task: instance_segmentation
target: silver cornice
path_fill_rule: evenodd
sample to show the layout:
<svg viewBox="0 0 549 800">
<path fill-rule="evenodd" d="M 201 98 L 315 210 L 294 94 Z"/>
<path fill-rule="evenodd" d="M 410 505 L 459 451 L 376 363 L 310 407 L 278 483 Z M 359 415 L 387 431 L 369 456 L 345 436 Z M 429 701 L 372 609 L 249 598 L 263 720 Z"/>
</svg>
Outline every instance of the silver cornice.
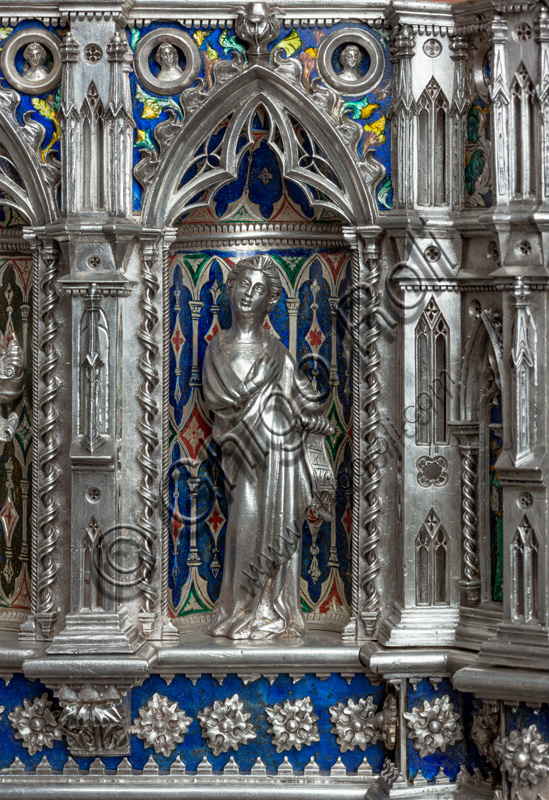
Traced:
<svg viewBox="0 0 549 800">
<path fill-rule="evenodd" d="M 306 223 L 269 224 L 259 223 L 190 224 L 180 227 L 175 237 L 175 244 L 188 244 L 194 247 L 207 246 L 239 246 L 248 247 L 252 245 L 264 246 L 268 248 L 278 244 L 291 243 L 297 243 L 301 246 L 328 246 L 345 243 L 340 226 L 336 224 Z"/>
<path fill-rule="evenodd" d="M 176 21 L 191 25 L 196 22 L 223 27 L 231 27 L 236 16 L 233 0 L 223 0 L 202 2 L 199 7 L 191 0 L 133 0 L 118 1 L 100 0 L 94 4 L 93 11 L 85 0 L 57 0 L 34 0 L 23 5 L 16 0 L 4 0 L 0 8 L 2 25 L 14 25 L 22 19 L 42 19 L 44 23 L 65 26 L 70 19 L 97 21 L 111 17 L 126 18 L 129 25 L 141 26 L 156 18 Z M 410 14 L 417 15 L 419 25 L 424 23 L 426 13 L 441 15 L 442 28 L 453 17 L 462 24 L 473 27 L 483 25 L 476 17 L 480 13 L 490 15 L 491 3 L 486 0 L 458 0 L 451 2 L 433 0 L 427 4 L 424 0 L 398 0 L 392 3 L 388 0 L 348 0 L 344 5 L 338 0 L 282 0 L 276 4 L 283 11 L 285 27 L 292 27 L 299 21 L 328 27 L 339 21 L 349 19 L 359 19 L 370 23 L 385 24 L 385 19 L 392 14 Z"/>
</svg>

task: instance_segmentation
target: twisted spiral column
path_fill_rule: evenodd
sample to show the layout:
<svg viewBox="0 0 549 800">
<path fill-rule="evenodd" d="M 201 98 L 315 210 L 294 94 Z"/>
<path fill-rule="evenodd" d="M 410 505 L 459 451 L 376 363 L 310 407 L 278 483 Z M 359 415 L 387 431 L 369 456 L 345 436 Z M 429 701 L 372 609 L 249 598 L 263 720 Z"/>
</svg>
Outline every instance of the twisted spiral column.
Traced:
<svg viewBox="0 0 549 800">
<path fill-rule="evenodd" d="M 364 243 L 355 229 L 344 229 L 344 234 L 351 247 L 353 274 L 352 330 L 353 338 L 353 414 L 355 434 L 353 438 L 353 486 L 352 563 L 353 574 L 351 619 L 343 634 L 348 639 L 358 637 L 362 623 L 367 636 L 373 636 L 380 613 L 380 596 L 377 584 L 380 566 L 377 549 L 380 538 L 379 521 L 381 502 L 379 497 L 380 471 L 377 465 L 378 445 L 377 429 L 381 419 L 378 403 L 381 386 L 378 376 L 380 356 L 377 344 L 382 331 L 377 316 L 381 299 L 379 290 L 380 264 L 376 242 L 378 234 L 377 229 L 366 243 L 366 253 L 369 267 L 367 273 L 364 267 Z M 359 498 L 363 498 L 365 510 Z M 363 601 L 361 605 L 361 589 L 363 593 Z M 363 529 L 365 536 L 360 536 Z"/>
<path fill-rule="evenodd" d="M 377 431 L 381 416 L 378 406 L 378 399 L 381 389 L 378 373 L 380 362 L 380 356 L 377 343 L 381 334 L 381 327 L 377 315 L 381 300 L 381 294 L 378 288 L 380 273 L 380 260 L 375 256 L 369 258 L 369 269 L 365 281 L 365 302 L 359 330 L 366 329 L 366 333 L 361 335 L 362 363 L 362 379 L 366 387 L 363 396 L 363 413 L 361 421 L 361 429 L 366 446 L 364 454 L 365 474 L 362 484 L 362 493 L 367 506 L 362 518 L 362 526 L 366 533 L 366 539 L 362 549 L 362 557 L 365 564 L 361 581 L 365 594 L 364 610 L 362 614 L 367 635 L 373 636 L 380 612 L 380 597 L 377 582 L 380 566 L 377 549 L 380 538 L 379 519 L 381 504 L 379 496 L 380 470 L 376 463 L 379 452 Z"/>
<path fill-rule="evenodd" d="M 142 442 L 137 458 L 141 469 L 141 477 L 137 491 L 142 503 L 138 517 L 138 521 L 143 535 L 140 551 L 141 563 L 141 577 L 140 586 L 142 594 L 140 618 L 143 636 L 150 638 L 153 634 L 154 617 L 158 602 L 158 594 L 153 578 L 156 562 L 157 529 L 154 519 L 158 504 L 158 493 L 157 488 L 158 470 L 154 456 L 159 444 L 159 437 L 154 427 L 159 411 L 158 403 L 155 398 L 155 391 L 159 381 L 159 373 L 156 363 L 159 349 L 156 339 L 156 329 L 159 317 L 155 302 L 159 289 L 159 281 L 153 272 L 153 266 L 157 257 L 156 247 L 146 244 L 141 265 L 141 280 L 142 286 L 140 300 L 142 319 L 138 334 L 143 351 L 138 363 L 138 367 L 143 379 L 137 395 L 142 411 L 138 426 Z"/>
<path fill-rule="evenodd" d="M 170 619 L 169 614 L 169 541 L 168 537 L 170 519 L 169 498 L 169 460 L 170 456 L 169 443 L 169 417 L 170 411 L 169 388 L 170 336 L 170 269 L 169 246 L 175 235 L 175 229 L 170 236 L 165 236 L 162 248 L 162 305 L 163 309 L 162 324 L 162 369 L 163 373 L 162 388 L 162 520 L 161 557 L 161 592 L 162 638 L 178 640 L 179 636 L 177 629 Z"/>
<path fill-rule="evenodd" d="M 60 471 L 55 461 L 59 448 L 59 438 L 56 430 L 59 413 L 56 404 L 60 382 L 56 372 L 59 356 L 55 343 L 58 330 L 58 322 L 55 312 L 59 297 L 54 283 L 58 270 L 56 257 L 52 247 L 44 247 L 42 251 L 43 271 L 40 280 L 41 297 L 34 300 L 41 300 L 39 314 L 41 325 L 39 345 L 42 356 L 40 360 L 39 373 L 40 384 L 34 387 L 41 413 L 38 424 L 38 437 L 42 446 L 38 448 L 39 488 L 38 530 L 41 536 L 36 549 L 37 571 L 35 609 L 42 617 L 41 621 L 43 633 L 48 637 L 56 614 L 54 588 L 58 567 L 55 557 L 56 543 L 59 537 L 57 523 L 59 504 L 55 494 Z"/>
<path fill-rule="evenodd" d="M 462 461 L 462 526 L 464 557 L 464 579 L 462 584 L 466 591 L 469 602 L 473 605 L 477 605 L 480 601 L 480 571 L 477 544 L 477 475 L 478 449 L 468 444 L 461 444 L 460 449 Z"/>
</svg>

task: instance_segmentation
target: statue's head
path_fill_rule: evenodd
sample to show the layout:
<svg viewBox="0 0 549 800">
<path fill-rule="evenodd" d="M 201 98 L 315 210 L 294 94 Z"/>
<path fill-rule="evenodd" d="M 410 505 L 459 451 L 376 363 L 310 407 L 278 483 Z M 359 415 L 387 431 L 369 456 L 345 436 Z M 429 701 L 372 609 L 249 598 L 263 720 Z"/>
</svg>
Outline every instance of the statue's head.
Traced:
<svg viewBox="0 0 549 800">
<path fill-rule="evenodd" d="M 31 68 L 36 68 L 44 65 L 47 57 L 47 50 L 38 42 L 30 42 L 23 51 L 23 58 L 27 61 Z"/>
<path fill-rule="evenodd" d="M 171 67 L 178 63 L 178 52 L 174 45 L 168 42 L 163 42 L 158 47 L 154 58 L 161 67 Z"/>
<path fill-rule="evenodd" d="M 282 285 L 277 264 L 271 256 L 267 255 L 260 255 L 242 259 L 235 264 L 227 279 L 227 286 L 229 295 L 231 295 L 235 284 L 239 277 L 248 270 L 253 270 L 262 274 L 267 292 L 267 301 L 265 310 L 265 314 L 269 313 L 276 305 L 282 293 Z"/>
<path fill-rule="evenodd" d="M 340 55 L 340 62 L 344 68 L 349 68 L 355 71 L 361 59 L 361 55 L 359 47 L 353 44 L 348 44 L 342 51 Z"/>
</svg>

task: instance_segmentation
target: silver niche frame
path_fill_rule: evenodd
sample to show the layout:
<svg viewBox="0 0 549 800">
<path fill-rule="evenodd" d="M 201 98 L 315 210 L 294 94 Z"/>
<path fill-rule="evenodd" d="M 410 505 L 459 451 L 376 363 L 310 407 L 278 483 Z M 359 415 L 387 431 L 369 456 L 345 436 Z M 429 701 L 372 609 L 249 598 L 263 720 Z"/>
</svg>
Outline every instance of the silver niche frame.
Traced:
<svg viewBox="0 0 549 800">
<path fill-rule="evenodd" d="M 375 187 L 384 174 L 384 168 L 376 162 L 364 163 L 338 137 L 337 126 L 330 116 L 289 81 L 270 67 L 255 64 L 225 83 L 202 104 L 199 118 L 189 119 L 172 142 L 149 185 L 145 187 L 142 220 L 143 227 L 152 237 L 157 230 L 156 255 L 148 247 L 147 272 L 157 276 L 160 290 L 154 299 L 161 320 L 167 318 L 157 303 L 167 310 L 169 288 L 167 284 L 169 247 L 174 234 L 173 223 L 184 211 L 198 189 L 211 188 L 209 198 L 211 202 L 216 190 L 237 176 L 240 158 L 237 148 L 237 134 L 259 105 L 263 105 L 277 124 L 285 145 L 282 161 L 284 177 L 319 188 L 326 199 L 323 204 L 337 211 L 342 219 L 342 234 L 351 252 L 354 286 L 368 288 L 357 292 L 353 302 L 353 414 L 356 425 L 368 430 L 371 425 L 363 420 L 365 383 L 362 377 L 368 369 L 377 372 L 379 358 L 373 355 L 379 331 L 374 324 L 370 366 L 358 336 L 359 328 L 369 316 L 374 319 L 381 298 L 377 288 L 380 277 L 380 239 L 382 231 L 376 224 Z M 371 520 L 368 546 L 373 557 L 367 570 L 363 556 L 365 544 L 362 522 L 363 511 L 361 499 L 368 490 L 377 493 L 379 477 L 374 473 L 361 477 L 357 468 L 353 486 L 352 569 L 352 599 L 351 618 L 342 635 L 351 641 L 373 635 L 381 611 L 380 594 L 377 587 L 381 565 L 376 555 L 379 532 L 375 532 L 376 518 Z M 232 113 L 234 122 L 226 136 L 229 145 L 223 149 L 219 166 L 181 188 L 180 182 L 193 155 L 221 121 Z M 290 118 L 296 120 L 315 136 L 327 158 L 331 159 L 341 184 L 341 189 L 324 177 L 301 166 L 298 147 Z M 165 324 L 164 334 L 156 340 L 163 360 L 161 384 L 164 398 L 162 408 L 163 445 L 162 494 L 167 509 L 168 489 L 167 440 L 168 426 L 167 395 L 167 355 L 169 351 L 169 334 Z M 362 437 L 355 437 L 353 459 L 357 465 L 370 459 L 373 470 L 376 453 L 366 454 L 370 444 Z M 167 518 L 162 523 L 163 576 L 167 576 Z M 161 591 L 164 616 L 168 608 L 167 577 Z"/>
</svg>

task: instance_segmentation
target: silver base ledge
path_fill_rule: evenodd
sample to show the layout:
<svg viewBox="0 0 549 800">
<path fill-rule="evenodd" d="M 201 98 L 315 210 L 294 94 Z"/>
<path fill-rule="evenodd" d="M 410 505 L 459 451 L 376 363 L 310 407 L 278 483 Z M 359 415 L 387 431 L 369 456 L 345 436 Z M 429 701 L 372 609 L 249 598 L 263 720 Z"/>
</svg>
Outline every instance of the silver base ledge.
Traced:
<svg viewBox="0 0 549 800">
<path fill-rule="evenodd" d="M 156 800 L 219 800 L 220 796 L 225 800 L 364 800 L 366 785 L 337 784 L 332 781 L 313 785 L 283 782 L 277 784 L 255 783 L 247 785 L 243 782 L 234 783 L 200 782 L 192 784 L 187 783 L 177 785 L 158 782 L 117 781 L 109 783 L 94 781 L 85 782 L 81 780 L 77 782 L 43 781 L 30 785 L 28 779 L 0 782 L 2 800 L 93 800 L 99 797 L 103 800 Z"/>
<path fill-rule="evenodd" d="M 429 785 L 427 782 L 420 781 L 418 786 L 404 780 L 398 780 L 391 787 L 384 780 L 379 780 L 367 790 L 366 800 L 408 800 L 424 800 L 439 798 L 439 800 L 452 800 L 459 797 L 456 784 Z"/>
<path fill-rule="evenodd" d="M 377 642 L 368 642 L 361 647 L 360 656 L 362 663 L 374 673 L 381 676 L 386 680 L 415 677 L 419 678 L 428 677 L 451 677 L 455 672 L 468 666 L 475 661 L 475 654 L 469 651 L 447 648 L 407 648 L 399 649 L 382 647 Z"/>
<path fill-rule="evenodd" d="M 408 608 L 396 604 L 391 614 L 380 626 L 378 638 L 381 644 L 387 647 L 452 647 L 455 642 L 455 633 L 459 618 L 459 609 L 450 607 Z"/>
<path fill-rule="evenodd" d="M 263 641 L 235 641 L 222 637 L 213 637 L 200 631 L 182 634 L 178 645 L 159 649 L 155 671 L 161 674 L 182 673 L 186 674 L 247 673 L 269 674 L 313 672 L 319 674 L 364 672 L 365 668 L 359 658 L 359 644 L 344 644 L 338 632 L 311 630 L 301 639 L 284 639 Z"/>
<path fill-rule="evenodd" d="M 528 703 L 549 703 L 549 672 L 541 673 L 531 671 L 512 669 L 485 668 L 478 666 L 471 666 L 460 670 L 455 673 L 452 679 L 454 685 L 459 691 L 472 693 L 482 700 L 488 701 L 503 700 L 515 705 L 520 701 Z"/>
</svg>

